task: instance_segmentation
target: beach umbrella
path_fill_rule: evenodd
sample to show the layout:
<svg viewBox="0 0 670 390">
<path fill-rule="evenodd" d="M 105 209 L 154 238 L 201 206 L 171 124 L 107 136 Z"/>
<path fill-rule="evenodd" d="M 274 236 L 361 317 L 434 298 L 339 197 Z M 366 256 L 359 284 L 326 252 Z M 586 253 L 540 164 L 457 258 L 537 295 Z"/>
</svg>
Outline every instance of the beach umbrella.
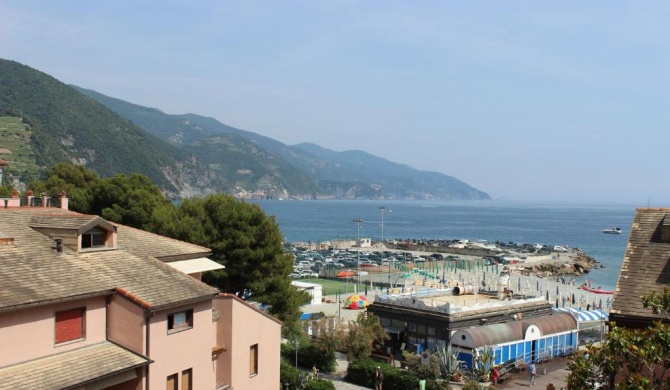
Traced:
<svg viewBox="0 0 670 390">
<path fill-rule="evenodd" d="M 559 308 L 559 300 L 557 296 L 556 301 L 556 305 L 555 303 L 556 308 Z"/>
<path fill-rule="evenodd" d="M 520 292 L 521 290 L 521 280 L 522 279 L 518 278 L 518 286 L 517 291 Z"/>
<path fill-rule="evenodd" d="M 546 298 L 548 302 L 550 299 L 549 293 L 550 292 L 546 291 Z"/>
<path fill-rule="evenodd" d="M 559 287 L 557 284 L 556 289 L 556 294 L 559 295 L 560 294 Z"/>
<path fill-rule="evenodd" d="M 575 299 L 575 295 L 573 292 L 572 297 L 572 304 L 574 305 L 576 301 Z"/>
<path fill-rule="evenodd" d="M 540 280 L 536 281 L 536 290 L 539 291 L 540 291 L 539 281 Z"/>
<path fill-rule="evenodd" d="M 599 300 L 599 304 L 598 308 L 601 309 L 602 309 L 602 296 Z"/>
</svg>

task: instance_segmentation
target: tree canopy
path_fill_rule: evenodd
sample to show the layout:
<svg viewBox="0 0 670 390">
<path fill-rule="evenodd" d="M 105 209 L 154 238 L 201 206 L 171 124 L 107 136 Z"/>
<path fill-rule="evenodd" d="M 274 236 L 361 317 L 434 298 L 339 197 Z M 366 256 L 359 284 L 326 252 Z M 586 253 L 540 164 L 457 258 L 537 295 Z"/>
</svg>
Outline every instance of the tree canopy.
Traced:
<svg viewBox="0 0 670 390">
<path fill-rule="evenodd" d="M 259 206 L 236 200 L 232 196 L 221 194 L 214 194 L 201 198 L 192 198 L 184 200 L 178 207 L 164 205 L 154 210 L 152 230 L 158 233 L 207 247 L 213 249 L 212 258 L 227 268 L 203 275 L 203 280 L 225 292 L 232 293 L 244 299 L 250 298 L 254 300 L 271 306 L 270 312 L 286 323 L 285 330 L 294 333 L 298 331 L 297 324 L 300 314 L 299 307 L 308 301 L 308 295 L 292 287 L 288 275 L 292 270 L 293 259 L 284 252 L 282 244 L 282 234 L 274 218 L 266 216 Z"/>
<path fill-rule="evenodd" d="M 643 297 L 644 306 L 654 313 L 663 315 L 666 321 L 658 321 L 646 329 L 628 329 L 614 326 L 601 347 L 590 347 L 587 355 L 579 357 L 569 364 L 571 372 L 568 378 L 569 389 L 584 390 L 627 389 L 646 390 L 670 390 L 670 323 L 670 289 L 666 288 L 662 293 L 654 292 L 648 294 Z"/>
</svg>

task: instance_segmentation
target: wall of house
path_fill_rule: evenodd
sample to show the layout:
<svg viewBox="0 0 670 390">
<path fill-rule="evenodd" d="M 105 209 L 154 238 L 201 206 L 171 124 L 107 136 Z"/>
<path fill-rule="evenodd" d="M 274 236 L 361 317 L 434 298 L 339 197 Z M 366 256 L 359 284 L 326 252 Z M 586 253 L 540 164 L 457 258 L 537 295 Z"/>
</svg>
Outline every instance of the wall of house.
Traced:
<svg viewBox="0 0 670 390">
<path fill-rule="evenodd" d="M 180 383 L 183 370 L 192 369 L 192 389 L 209 389 L 214 388 L 215 378 L 215 369 L 211 354 L 215 341 L 212 334 L 212 301 L 208 300 L 190 305 L 177 307 L 156 313 L 150 320 L 149 338 L 150 342 L 148 357 L 154 361 L 149 368 L 149 383 L 151 388 L 162 389 L 166 387 L 167 377 L 173 374 L 179 374 L 178 382 Z M 193 327 L 174 333 L 168 334 L 168 315 L 177 312 L 193 308 Z"/>
<path fill-rule="evenodd" d="M 0 345 L 2 349 L 0 356 L 0 366 L 10 365 L 37 358 L 42 357 L 101 342 L 105 340 L 106 318 L 106 297 L 102 296 L 21 310 L 0 314 Z M 86 306 L 84 331 L 86 337 L 82 340 L 55 345 L 55 312 L 72 309 Z"/>
<path fill-rule="evenodd" d="M 145 337 L 146 333 L 145 328 L 145 316 L 142 308 L 120 295 L 116 294 L 109 299 L 107 311 L 107 335 L 108 339 L 117 343 L 128 349 L 140 354 L 145 354 Z"/>
<path fill-rule="evenodd" d="M 217 367 L 217 383 L 229 384 L 236 389 L 270 389 L 277 388 L 280 380 L 279 372 L 280 362 L 281 325 L 248 305 L 231 297 L 222 297 L 214 300 L 214 307 L 221 312 L 221 317 L 217 323 L 217 344 L 226 346 L 226 350 L 216 359 Z M 250 375 L 250 347 L 258 343 L 258 375 Z"/>
</svg>

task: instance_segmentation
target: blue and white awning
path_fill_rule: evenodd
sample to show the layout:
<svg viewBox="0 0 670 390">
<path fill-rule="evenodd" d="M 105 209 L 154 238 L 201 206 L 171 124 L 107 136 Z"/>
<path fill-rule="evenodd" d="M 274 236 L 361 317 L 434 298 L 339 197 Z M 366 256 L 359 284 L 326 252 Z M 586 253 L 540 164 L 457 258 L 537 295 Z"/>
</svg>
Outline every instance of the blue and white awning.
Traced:
<svg viewBox="0 0 670 390">
<path fill-rule="evenodd" d="M 602 310 L 591 310 L 587 311 L 570 308 L 554 308 L 555 311 L 559 311 L 568 312 L 577 318 L 578 322 L 603 321 L 608 321 L 608 313 Z"/>
</svg>

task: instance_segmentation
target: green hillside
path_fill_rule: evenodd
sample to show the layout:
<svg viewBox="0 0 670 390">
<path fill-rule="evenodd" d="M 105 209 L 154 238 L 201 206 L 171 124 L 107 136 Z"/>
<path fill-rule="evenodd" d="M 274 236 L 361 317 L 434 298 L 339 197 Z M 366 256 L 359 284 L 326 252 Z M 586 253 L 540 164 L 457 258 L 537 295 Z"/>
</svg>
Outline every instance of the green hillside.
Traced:
<svg viewBox="0 0 670 390">
<path fill-rule="evenodd" d="M 203 176 L 203 166 L 193 160 L 188 152 L 177 148 L 144 131 L 96 101 L 85 96 L 48 75 L 16 62 L 0 59 L 0 110 L 6 114 L 22 117 L 24 122 L 31 126 L 30 145 L 36 164 L 44 169 L 57 163 L 66 161 L 84 165 L 104 177 L 119 173 L 128 173 L 136 172 L 144 174 L 167 192 L 175 195 L 181 192 L 181 186 Z M 1 143 L 10 142 L 3 137 Z"/>
<path fill-rule="evenodd" d="M 4 183 L 6 184 L 9 178 L 14 177 L 23 182 L 39 177 L 41 170 L 37 163 L 35 154 L 32 150 L 30 140 L 32 136 L 32 131 L 29 126 L 22 121 L 20 117 L 0 116 L 0 158 L 8 162 L 8 166 L 4 171 Z"/>
<path fill-rule="evenodd" d="M 304 197 L 310 198 L 329 195 L 320 189 L 316 182 L 309 174 L 298 169 L 284 159 L 277 156 L 257 140 L 248 138 L 251 133 L 222 124 L 214 119 L 193 114 L 171 115 L 154 108 L 148 108 L 106 96 L 94 91 L 73 86 L 73 88 L 103 104 L 118 114 L 128 119 L 148 132 L 184 149 L 197 156 L 202 161 L 207 163 L 212 171 L 226 180 L 225 191 L 244 196 L 243 188 L 247 193 L 255 192 L 269 198 Z"/>
</svg>

